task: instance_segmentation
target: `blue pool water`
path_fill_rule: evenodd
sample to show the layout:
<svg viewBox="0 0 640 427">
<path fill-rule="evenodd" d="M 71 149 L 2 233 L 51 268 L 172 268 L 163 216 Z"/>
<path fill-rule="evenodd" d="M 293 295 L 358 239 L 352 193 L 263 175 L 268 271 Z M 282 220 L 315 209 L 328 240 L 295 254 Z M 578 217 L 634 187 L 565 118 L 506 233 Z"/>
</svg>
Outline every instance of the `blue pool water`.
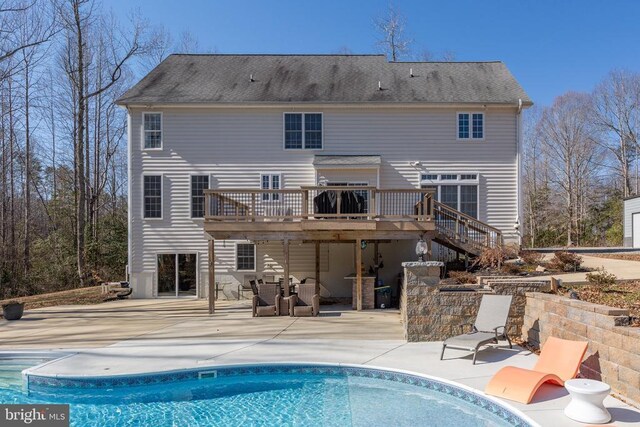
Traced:
<svg viewBox="0 0 640 427">
<path fill-rule="evenodd" d="M 0 403 L 69 403 L 71 407 L 71 423 L 75 426 L 311 426 L 479 426 L 529 425 L 525 420 L 490 400 L 452 385 L 416 376 L 373 369 L 288 365 L 284 367 L 223 368 L 199 380 L 197 370 L 172 376 L 155 374 L 107 380 L 86 379 L 70 380 L 31 379 L 28 394 L 16 382 L 0 383 Z"/>
</svg>

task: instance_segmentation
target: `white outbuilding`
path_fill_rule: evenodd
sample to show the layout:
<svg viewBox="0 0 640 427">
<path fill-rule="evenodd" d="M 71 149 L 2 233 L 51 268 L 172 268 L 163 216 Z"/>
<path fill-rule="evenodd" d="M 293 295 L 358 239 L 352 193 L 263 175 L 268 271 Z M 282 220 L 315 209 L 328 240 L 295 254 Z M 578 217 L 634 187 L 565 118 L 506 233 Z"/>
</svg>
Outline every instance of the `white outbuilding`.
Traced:
<svg viewBox="0 0 640 427">
<path fill-rule="evenodd" d="M 640 248 L 640 195 L 629 197 L 624 200 L 624 246 L 629 247 Z"/>
</svg>

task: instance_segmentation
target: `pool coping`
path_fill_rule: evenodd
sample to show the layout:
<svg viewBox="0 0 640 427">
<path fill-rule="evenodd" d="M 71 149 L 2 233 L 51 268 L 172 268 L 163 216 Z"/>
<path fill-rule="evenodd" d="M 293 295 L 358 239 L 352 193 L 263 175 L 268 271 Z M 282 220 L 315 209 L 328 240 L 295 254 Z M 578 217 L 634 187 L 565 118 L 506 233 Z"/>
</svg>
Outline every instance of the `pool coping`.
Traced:
<svg viewBox="0 0 640 427">
<path fill-rule="evenodd" d="M 89 388 L 96 389 L 150 385 L 179 381 L 186 381 L 202 379 L 204 375 L 217 377 L 219 373 L 224 373 L 223 377 L 229 377 L 254 374 L 279 373 L 305 373 L 309 374 L 334 373 L 349 373 L 355 376 L 389 380 L 424 387 L 454 397 L 495 415 L 509 423 L 509 417 L 480 404 L 482 400 L 501 409 L 525 425 L 540 427 L 540 424 L 520 410 L 510 404 L 471 387 L 451 380 L 407 370 L 368 365 L 344 363 L 300 362 L 281 362 L 241 364 L 227 364 L 130 374 L 96 375 L 39 375 L 31 371 L 74 354 L 67 352 L 64 356 L 24 370 L 22 373 L 25 392 L 29 393 L 32 386 L 48 388 Z M 429 387 L 430 383 L 443 385 Z M 461 390 L 464 394 L 454 392 Z M 414 378 L 418 383 L 412 382 Z"/>
</svg>

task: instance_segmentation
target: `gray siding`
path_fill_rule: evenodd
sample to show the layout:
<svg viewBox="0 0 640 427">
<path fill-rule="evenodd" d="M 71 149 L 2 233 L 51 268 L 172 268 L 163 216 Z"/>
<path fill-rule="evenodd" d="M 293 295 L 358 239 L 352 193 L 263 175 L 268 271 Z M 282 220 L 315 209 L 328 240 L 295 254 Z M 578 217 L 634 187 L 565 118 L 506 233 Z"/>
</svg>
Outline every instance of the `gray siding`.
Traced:
<svg viewBox="0 0 640 427">
<path fill-rule="evenodd" d="M 261 172 L 281 173 L 284 188 L 315 184 L 316 174 L 312 164 L 314 154 L 373 154 L 383 156 L 379 172 L 381 188 L 409 188 L 419 186 L 419 172 L 408 163 L 416 161 L 422 162 L 421 170 L 429 172 L 477 172 L 480 176 L 480 219 L 504 231 L 506 240 L 516 240 L 513 226 L 517 217 L 517 117 L 514 109 L 489 108 L 485 112 L 485 139 L 481 141 L 460 141 L 456 139 L 456 110 L 419 108 L 346 108 L 332 107 L 307 111 L 323 112 L 324 147 L 322 151 L 283 150 L 283 112 L 292 110 L 280 108 L 246 108 L 240 109 L 180 108 L 147 110 L 163 112 L 163 151 L 144 151 L 141 147 L 142 110 L 130 110 L 130 201 L 131 216 L 130 243 L 130 269 L 133 281 L 139 280 L 138 296 L 152 296 L 155 285 L 156 254 L 164 252 L 198 252 L 200 263 L 200 289 L 206 289 L 206 245 L 201 220 L 190 219 L 190 174 L 210 174 L 212 187 L 225 188 L 234 187 L 259 188 Z M 142 220 L 142 174 L 163 174 L 163 220 Z M 235 273 L 234 242 L 216 242 L 216 263 L 221 275 L 228 274 L 228 280 L 241 280 L 241 275 Z M 360 174 L 356 171 L 327 173 L 334 180 L 342 175 L 359 176 L 372 185 L 377 173 L 367 169 Z M 328 279 L 335 283 L 344 271 L 334 271 L 333 249 L 326 262 L 332 273 Z M 258 245 L 259 258 L 269 257 L 269 245 Z M 386 260 L 388 281 L 398 272 Z M 404 245 L 401 253 L 411 255 L 411 245 Z M 302 257 L 312 256 L 312 249 Z M 343 268 L 349 274 L 350 265 Z"/>
<path fill-rule="evenodd" d="M 635 198 L 629 199 L 624 201 L 624 220 L 623 224 L 624 234 L 624 246 L 631 247 L 633 246 L 632 223 L 632 215 L 635 213 L 640 213 L 640 196 Z"/>
</svg>

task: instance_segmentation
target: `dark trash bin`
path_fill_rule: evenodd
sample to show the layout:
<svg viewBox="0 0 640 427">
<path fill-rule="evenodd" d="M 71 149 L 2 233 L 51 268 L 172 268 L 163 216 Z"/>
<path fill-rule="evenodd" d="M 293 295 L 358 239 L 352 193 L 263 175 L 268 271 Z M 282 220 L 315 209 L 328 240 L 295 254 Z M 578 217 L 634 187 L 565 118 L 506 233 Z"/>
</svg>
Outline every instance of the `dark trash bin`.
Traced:
<svg viewBox="0 0 640 427">
<path fill-rule="evenodd" d="M 391 308 L 391 286 L 382 286 L 374 288 L 375 294 L 375 308 Z"/>
</svg>

